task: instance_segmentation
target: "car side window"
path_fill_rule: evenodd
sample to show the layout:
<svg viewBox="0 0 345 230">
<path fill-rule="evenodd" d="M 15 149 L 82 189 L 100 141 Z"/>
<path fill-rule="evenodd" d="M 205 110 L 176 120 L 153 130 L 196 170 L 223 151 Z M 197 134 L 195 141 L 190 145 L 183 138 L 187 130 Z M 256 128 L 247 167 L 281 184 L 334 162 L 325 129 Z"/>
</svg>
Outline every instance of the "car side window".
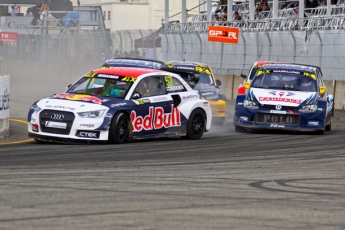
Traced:
<svg viewBox="0 0 345 230">
<path fill-rule="evenodd" d="M 317 76 L 318 86 L 324 86 L 324 85 L 321 73 L 317 70 Z"/>
<path fill-rule="evenodd" d="M 164 79 L 162 76 L 151 76 L 143 79 L 139 82 L 135 89 L 135 92 L 139 92 L 143 98 L 144 97 L 155 96 L 162 95 L 166 94 Z"/>
<path fill-rule="evenodd" d="M 177 92 L 181 92 L 186 91 L 186 89 L 179 79 L 175 78 L 177 77 L 169 76 L 164 76 L 164 81 L 166 85 L 166 90 L 168 93 Z"/>
</svg>

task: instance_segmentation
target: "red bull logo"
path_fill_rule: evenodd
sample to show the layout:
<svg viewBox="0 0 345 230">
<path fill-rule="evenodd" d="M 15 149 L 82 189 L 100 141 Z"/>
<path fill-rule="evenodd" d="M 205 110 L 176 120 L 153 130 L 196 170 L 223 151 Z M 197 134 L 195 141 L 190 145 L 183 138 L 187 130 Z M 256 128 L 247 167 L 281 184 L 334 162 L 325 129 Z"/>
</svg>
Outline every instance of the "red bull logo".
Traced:
<svg viewBox="0 0 345 230">
<path fill-rule="evenodd" d="M 144 117 L 140 116 L 137 116 L 135 111 L 132 111 L 130 115 L 130 119 L 132 123 L 133 131 L 135 132 L 139 132 L 143 130 L 148 130 L 166 128 L 176 126 L 181 126 L 181 124 L 180 111 L 172 105 L 171 106 L 171 113 L 164 113 L 164 109 L 161 107 L 149 107 L 149 114 Z"/>
<path fill-rule="evenodd" d="M 96 97 L 88 95 L 72 94 L 58 94 L 53 96 L 54 98 L 58 98 L 70 100 L 83 101 L 89 101 L 98 104 L 102 104 L 102 102 L 108 101 L 106 100 L 102 100 Z"/>
</svg>

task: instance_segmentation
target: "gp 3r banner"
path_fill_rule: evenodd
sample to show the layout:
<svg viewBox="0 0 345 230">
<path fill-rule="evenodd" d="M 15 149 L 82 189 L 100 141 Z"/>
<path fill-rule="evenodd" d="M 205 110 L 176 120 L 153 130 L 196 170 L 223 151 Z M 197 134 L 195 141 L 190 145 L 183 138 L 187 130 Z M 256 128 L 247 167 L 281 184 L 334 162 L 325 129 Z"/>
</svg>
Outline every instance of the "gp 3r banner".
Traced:
<svg viewBox="0 0 345 230">
<path fill-rule="evenodd" d="M 209 26 L 208 29 L 208 41 L 213 42 L 222 42 L 227 43 L 238 44 L 239 28 L 234 27 L 216 26 Z"/>
</svg>

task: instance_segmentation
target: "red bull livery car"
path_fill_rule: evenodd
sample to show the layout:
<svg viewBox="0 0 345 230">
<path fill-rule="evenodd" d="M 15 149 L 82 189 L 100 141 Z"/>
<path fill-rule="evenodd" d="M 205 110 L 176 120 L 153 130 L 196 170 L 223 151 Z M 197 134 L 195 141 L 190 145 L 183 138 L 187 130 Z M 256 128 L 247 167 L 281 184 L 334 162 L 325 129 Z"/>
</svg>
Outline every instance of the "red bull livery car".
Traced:
<svg viewBox="0 0 345 230">
<path fill-rule="evenodd" d="M 179 75 L 160 70 L 123 67 L 117 67 L 108 69 L 99 69 L 89 72 L 67 88 L 66 92 L 54 95 L 36 102 L 31 106 L 28 115 L 28 135 L 38 141 L 65 142 L 89 142 L 93 141 L 115 143 L 122 143 L 128 140 L 146 138 L 153 138 L 165 136 L 179 136 L 189 139 L 200 139 L 204 133 L 210 130 L 212 119 L 212 112 L 208 101 L 201 99 L 197 91 L 193 90 Z"/>
<path fill-rule="evenodd" d="M 333 95 L 329 95 L 324 84 L 321 69 L 315 66 L 296 64 L 272 64 L 261 67 L 250 84 L 248 81 L 245 85 L 247 91 L 245 95 L 237 95 L 234 118 L 235 131 L 241 132 L 247 129 L 278 129 L 298 131 L 315 131 L 321 134 L 331 130 L 332 120 L 334 112 L 333 103 L 334 99 Z"/>
</svg>

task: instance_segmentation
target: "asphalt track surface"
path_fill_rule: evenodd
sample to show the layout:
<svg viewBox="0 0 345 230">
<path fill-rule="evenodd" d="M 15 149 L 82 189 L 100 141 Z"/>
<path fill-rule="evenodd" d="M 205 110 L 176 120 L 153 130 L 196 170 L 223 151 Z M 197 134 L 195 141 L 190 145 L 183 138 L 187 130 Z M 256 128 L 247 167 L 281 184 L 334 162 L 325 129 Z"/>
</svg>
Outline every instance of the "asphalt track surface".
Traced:
<svg viewBox="0 0 345 230">
<path fill-rule="evenodd" d="M 345 144 L 344 140 L 345 122 L 345 111 L 337 109 L 332 131 L 324 135 L 304 134 L 284 132 L 263 132 L 235 133 L 232 123 L 233 102 L 229 102 L 227 118 L 227 123 L 221 127 L 214 127 L 198 141 L 181 140 L 180 138 L 146 140 L 120 145 L 80 145 L 40 144 L 27 139 L 26 124 L 13 119 L 25 120 L 27 108 L 31 105 L 23 105 L 21 100 L 11 100 L 12 118 L 10 123 L 11 137 L 0 141 L 0 229 L 36 229 L 141 229 L 145 230 L 166 229 L 333 229 L 345 229 Z"/>
</svg>

